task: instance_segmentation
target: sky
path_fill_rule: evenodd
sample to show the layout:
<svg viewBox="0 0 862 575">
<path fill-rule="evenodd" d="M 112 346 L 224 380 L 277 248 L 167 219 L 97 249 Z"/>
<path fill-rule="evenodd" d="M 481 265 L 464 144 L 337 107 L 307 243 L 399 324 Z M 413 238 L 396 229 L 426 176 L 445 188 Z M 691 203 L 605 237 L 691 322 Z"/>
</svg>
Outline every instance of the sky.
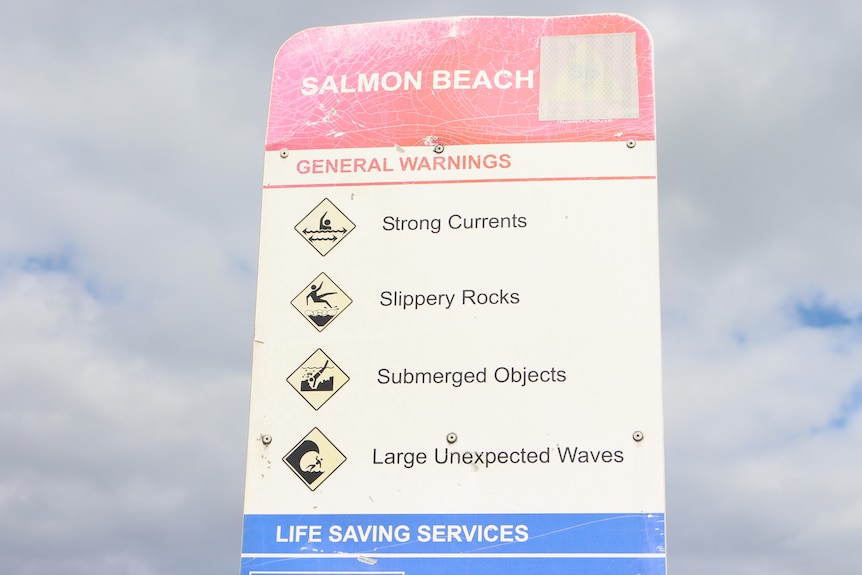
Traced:
<svg viewBox="0 0 862 575">
<path fill-rule="evenodd" d="M 237 573 L 239 566 L 263 151 L 273 57 L 283 42 L 305 28 L 383 20 L 469 15 L 545 16 L 621 12 L 641 20 L 651 32 L 655 47 L 666 452 L 668 571 L 673 575 L 856 574 L 862 530 L 862 207 L 862 108 L 858 103 L 862 85 L 862 4 L 848 0 L 819 2 L 760 0 L 613 2 L 496 1 L 378 2 L 217 1 L 0 0 L 0 572 L 24 575 L 59 571 L 68 575 Z"/>
</svg>

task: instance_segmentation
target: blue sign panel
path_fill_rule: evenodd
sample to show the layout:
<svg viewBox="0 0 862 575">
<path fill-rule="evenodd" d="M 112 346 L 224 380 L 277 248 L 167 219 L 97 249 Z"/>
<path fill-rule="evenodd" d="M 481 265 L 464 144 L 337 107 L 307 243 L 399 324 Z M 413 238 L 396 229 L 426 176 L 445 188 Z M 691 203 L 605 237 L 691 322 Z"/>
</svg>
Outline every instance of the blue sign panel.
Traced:
<svg viewBox="0 0 862 575">
<path fill-rule="evenodd" d="M 247 515 L 245 519 L 242 556 L 242 575 L 318 573 L 401 573 L 419 575 L 442 573 L 519 573 L 615 575 L 659 575 L 665 573 L 664 532 L 664 514 L 441 514 L 437 515 Z"/>
</svg>

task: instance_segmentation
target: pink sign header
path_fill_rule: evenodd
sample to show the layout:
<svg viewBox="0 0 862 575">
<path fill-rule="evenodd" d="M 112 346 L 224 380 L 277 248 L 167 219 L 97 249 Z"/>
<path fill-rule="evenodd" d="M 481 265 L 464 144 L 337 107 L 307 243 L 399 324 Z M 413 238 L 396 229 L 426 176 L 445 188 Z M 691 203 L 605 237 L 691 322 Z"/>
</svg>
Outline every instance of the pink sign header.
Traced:
<svg viewBox="0 0 862 575">
<path fill-rule="evenodd" d="M 312 29 L 301 32 L 286 42 L 276 56 L 269 113 L 266 150 L 372 147 L 545 142 L 655 140 L 652 49 L 651 38 L 642 24 L 622 14 L 545 18 L 474 17 L 375 23 Z"/>
</svg>

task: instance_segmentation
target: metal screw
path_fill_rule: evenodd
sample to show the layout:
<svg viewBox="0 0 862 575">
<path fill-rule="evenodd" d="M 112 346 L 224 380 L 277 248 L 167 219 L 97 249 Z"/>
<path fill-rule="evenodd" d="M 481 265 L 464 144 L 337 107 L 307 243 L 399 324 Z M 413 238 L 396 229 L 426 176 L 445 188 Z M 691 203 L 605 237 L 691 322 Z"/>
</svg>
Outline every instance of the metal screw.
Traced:
<svg viewBox="0 0 862 575">
<path fill-rule="evenodd" d="M 635 442 L 639 442 L 643 440 L 644 436 L 642 432 L 640 431 L 635 431 L 632 435 L 632 437 Z"/>
<path fill-rule="evenodd" d="M 629 140 L 626 142 L 626 146 L 631 149 L 636 147 L 637 142 L 634 140 Z"/>
<path fill-rule="evenodd" d="M 433 148 L 434 153 L 441 154 L 445 149 L 443 145 L 441 144 L 436 144 Z"/>
<path fill-rule="evenodd" d="M 280 152 L 280 157 L 283 159 L 288 157 L 289 155 L 289 151 L 286 149 L 282 149 Z"/>
<path fill-rule="evenodd" d="M 446 437 L 446 441 L 450 444 L 454 444 L 457 440 L 457 435 L 454 433 L 448 433 Z"/>
<path fill-rule="evenodd" d="M 261 440 L 264 445 L 268 445 L 272 442 L 272 438 L 269 434 L 265 434 L 261 436 Z"/>
</svg>

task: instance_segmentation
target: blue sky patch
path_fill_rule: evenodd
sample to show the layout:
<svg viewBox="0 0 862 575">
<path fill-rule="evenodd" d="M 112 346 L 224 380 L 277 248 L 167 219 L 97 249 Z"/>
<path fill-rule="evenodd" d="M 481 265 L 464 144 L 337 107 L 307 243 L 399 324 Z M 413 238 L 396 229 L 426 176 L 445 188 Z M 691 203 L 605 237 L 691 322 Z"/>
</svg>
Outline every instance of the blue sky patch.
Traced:
<svg viewBox="0 0 862 575">
<path fill-rule="evenodd" d="M 828 423 L 829 428 L 841 430 L 846 428 L 851 419 L 862 409 L 862 380 L 856 382 L 849 392 L 843 399 L 841 403 L 837 414 L 830 419 Z"/>
<path fill-rule="evenodd" d="M 21 273 L 33 275 L 61 274 L 79 283 L 90 298 L 95 301 L 114 303 L 122 301 L 125 295 L 125 289 L 119 285 L 111 285 L 93 276 L 84 276 L 75 262 L 71 251 L 65 252 L 31 255 L 17 255 L 5 261 L 0 261 L 0 277 L 5 273 Z"/>
<path fill-rule="evenodd" d="M 745 346 L 748 342 L 748 335 L 742 331 L 738 330 L 731 331 L 731 336 L 734 342 L 740 347 Z"/>
<path fill-rule="evenodd" d="M 813 435 L 817 435 L 831 431 L 841 431 L 846 429 L 855 416 L 862 410 L 862 380 L 855 382 L 849 391 L 842 399 L 837 410 L 833 416 L 829 418 L 825 425 L 815 427 L 811 430 Z"/>
<path fill-rule="evenodd" d="M 795 315 L 802 326 L 823 329 L 846 326 L 856 323 L 862 324 L 862 317 L 854 317 L 843 310 L 837 304 L 828 304 L 824 303 L 818 298 L 808 304 L 797 303 L 795 307 Z"/>
<path fill-rule="evenodd" d="M 67 254 L 46 254 L 48 255 L 30 256 L 26 257 L 21 263 L 20 270 L 29 273 L 47 273 L 56 272 L 67 273 L 72 270 L 71 257 Z"/>
</svg>

